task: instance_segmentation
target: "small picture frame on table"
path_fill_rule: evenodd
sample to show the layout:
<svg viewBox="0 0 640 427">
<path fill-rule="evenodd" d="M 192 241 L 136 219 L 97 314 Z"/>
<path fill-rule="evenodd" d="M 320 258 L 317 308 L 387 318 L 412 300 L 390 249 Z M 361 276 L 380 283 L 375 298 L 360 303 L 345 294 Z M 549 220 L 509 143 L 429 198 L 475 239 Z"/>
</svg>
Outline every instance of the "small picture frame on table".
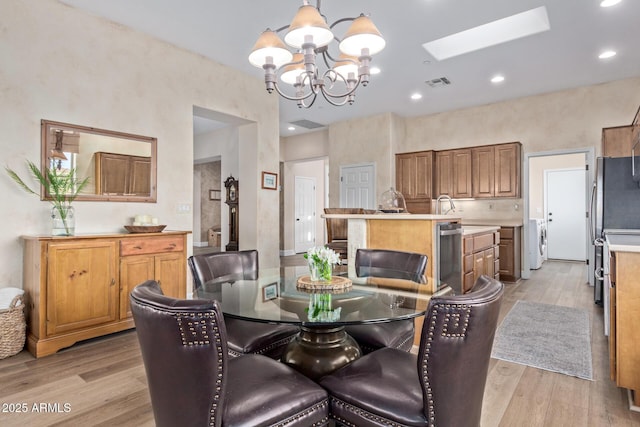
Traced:
<svg viewBox="0 0 640 427">
<path fill-rule="evenodd" d="M 264 302 L 277 298 L 279 293 L 278 283 L 272 283 L 263 287 L 262 288 L 262 292 L 263 302 Z"/>
<path fill-rule="evenodd" d="M 267 172 L 263 171 L 262 174 L 262 188 L 265 189 L 277 190 L 277 174 L 275 173 Z"/>
</svg>

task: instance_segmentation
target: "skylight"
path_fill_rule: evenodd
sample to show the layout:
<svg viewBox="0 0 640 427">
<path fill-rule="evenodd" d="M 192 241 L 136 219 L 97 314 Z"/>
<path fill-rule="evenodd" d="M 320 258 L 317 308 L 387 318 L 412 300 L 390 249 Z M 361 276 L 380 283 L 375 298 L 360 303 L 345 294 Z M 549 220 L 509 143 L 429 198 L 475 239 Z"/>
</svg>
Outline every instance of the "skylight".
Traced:
<svg viewBox="0 0 640 427">
<path fill-rule="evenodd" d="M 429 42 L 422 45 L 436 60 L 442 60 L 528 36 L 550 30 L 550 25 L 545 5 L 530 10 L 482 25 Z"/>
</svg>

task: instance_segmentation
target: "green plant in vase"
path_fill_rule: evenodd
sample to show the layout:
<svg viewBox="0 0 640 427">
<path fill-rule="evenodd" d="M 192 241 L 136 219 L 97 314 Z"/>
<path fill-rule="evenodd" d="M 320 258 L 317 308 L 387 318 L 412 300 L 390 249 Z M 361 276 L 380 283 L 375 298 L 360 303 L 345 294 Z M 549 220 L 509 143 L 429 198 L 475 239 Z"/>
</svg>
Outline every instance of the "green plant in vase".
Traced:
<svg viewBox="0 0 640 427">
<path fill-rule="evenodd" d="M 334 264 L 338 264 L 340 261 L 339 255 L 334 251 L 326 247 L 312 247 L 303 255 L 305 259 L 307 259 L 309 263 L 311 281 L 321 281 L 319 280 L 330 282 L 332 274 L 332 268 Z"/>
<path fill-rule="evenodd" d="M 71 223 L 74 214 L 71 205 L 80 192 L 89 182 L 89 178 L 80 179 L 76 178 L 76 168 L 65 170 L 54 168 L 45 168 L 44 174 L 32 161 L 27 161 L 27 165 L 34 179 L 44 188 L 51 199 L 49 201 L 53 204 L 52 213 L 54 224 L 57 217 L 62 224 L 57 233 L 55 224 L 53 228 L 53 235 L 73 235 L 74 231 L 74 227 Z M 4 167 L 10 177 L 23 189 L 27 192 L 40 197 L 39 192 L 34 190 L 30 187 L 20 178 L 16 172 L 7 166 Z"/>
</svg>

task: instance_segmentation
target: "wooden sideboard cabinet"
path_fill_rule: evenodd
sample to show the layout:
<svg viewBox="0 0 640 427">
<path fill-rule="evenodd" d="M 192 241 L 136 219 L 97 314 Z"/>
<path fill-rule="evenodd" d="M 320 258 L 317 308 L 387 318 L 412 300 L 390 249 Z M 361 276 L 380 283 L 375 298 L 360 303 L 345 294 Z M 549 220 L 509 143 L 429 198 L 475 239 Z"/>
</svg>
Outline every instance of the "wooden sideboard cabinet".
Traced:
<svg viewBox="0 0 640 427">
<path fill-rule="evenodd" d="M 501 227 L 499 232 L 500 234 L 499 251 L 500 255 L 499 268 L 500 278 L 502 281 L 515 282 L 521 278 L 521 227 L 518 226 L 514 227 Z"/>
<path fill-rule="evenodd" d="M 500 251 L 499 247 L 500 241 L 500 235 L 498 231 L 487 231 L 474 234 L 465 235 L 463 241 L 463 269 L 462 292 L 466 293 L 470 291 L 480 275 L 485 275 L 500 280 L 500 275 L 499 267 L 500 259 Z"/>
<path fill-rule="evenodd" d="M 40 236 L 36 237 L 24 237 L 24 288 L 27 298 L 27 317 L 28 327 L 27 348 L 36 358 L 52 354 L 79 341 L 135 327 L 129 307 L 129 293 L 134 286 L 148 279 L 154 279 L 159 281 L 165 294 L 173 297 L 186 298 L 186 232 L 165 232 L 163 233 L 95 235 L 63 237 Z"/>
<path fill-rule="evenodd" d="M 427 214 L 431 212 L 432 187 L 433 171 L 433 151 L 421 151 L 408 153 L 396 154 L 396 190 L 403 194 L 407 206 L 407 210 L 411 213 L 420 213 Z"/>
</svg>

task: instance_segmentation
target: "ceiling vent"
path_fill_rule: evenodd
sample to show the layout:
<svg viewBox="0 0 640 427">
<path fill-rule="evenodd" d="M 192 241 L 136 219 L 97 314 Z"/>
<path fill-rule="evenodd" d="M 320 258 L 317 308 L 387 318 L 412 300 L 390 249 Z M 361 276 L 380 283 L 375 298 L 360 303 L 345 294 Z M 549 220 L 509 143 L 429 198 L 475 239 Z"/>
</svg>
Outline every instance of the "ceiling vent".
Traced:
<svg viewBox="0 0 640 427">
<path fill-rule="evenodd" d="M 444 77 L 439 77 L 441 78 L 436 78 L 425 82 L 431 87 L 435 87 L 446 86 L 451 84 L 451 82 L 448 78 Z"/>
<path fill-rule="evenodd" d="M 304 128 L 309 129 L 314 129 L 321 128 L 325 127 L 325 125 L 315 122 L 308 120 L 303 119 L 303 120 L 294 121 L 289 123 L 295 126 Z"/>
</svg>

